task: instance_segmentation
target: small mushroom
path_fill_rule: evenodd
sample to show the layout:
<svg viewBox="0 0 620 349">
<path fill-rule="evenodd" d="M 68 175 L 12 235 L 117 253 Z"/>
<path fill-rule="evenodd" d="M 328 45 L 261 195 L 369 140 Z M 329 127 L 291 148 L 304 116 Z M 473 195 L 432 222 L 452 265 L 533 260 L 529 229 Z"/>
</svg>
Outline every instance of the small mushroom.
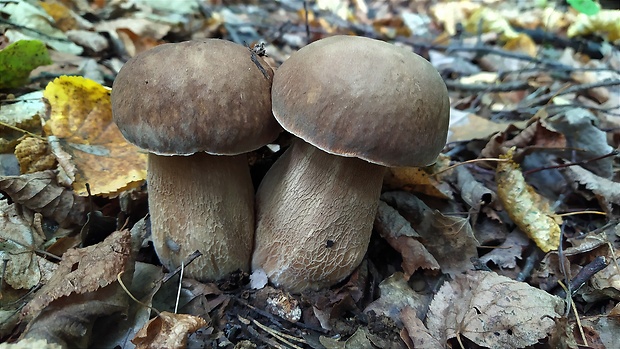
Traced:
<svg viewBox="0 0 620 349">
<path fill-rule="evenodd" d="M 258 148 L 275 139 L 281 130 L 271 113 L 270 89 L 273 73 L 267 64 L 245 47 L 228 41 L 207 39 L 158 46 L 131 59 L 123 66 L 114 83 L 111 95 L 114 121 L 128 141 L 148 151 L 148 197 L 153 245 L 162 263 L 170 270 L 176 268 L 196 249 L 204 255 L 187 267 L 185 274 L 201 281 L 219 279 L 236 269 L 249 271 L 254 231 L 254 191 L 245 153 Z"/>
<path fill-rule="evenodd" d="M 312 43 L 295 53 L 276 71 L 272 88 L 272 106 L 274 115 L 283 128 L 299 138 L 276 162 L 265 176 L 257 192 L 257 223 L 252 270 L 263 270 L 274 284 L 293 292 L 328 287 L 344 279 L 360 264 L 367 249 L 377 208 L 386 166 L 425 166 L 433 163 L 446 142 L 449 118 L 449 101 L 446 87 L 441 77 L 429 62 L 408 50 L 380 41 L 361 37 L 335 36 Z"/>
</svg>

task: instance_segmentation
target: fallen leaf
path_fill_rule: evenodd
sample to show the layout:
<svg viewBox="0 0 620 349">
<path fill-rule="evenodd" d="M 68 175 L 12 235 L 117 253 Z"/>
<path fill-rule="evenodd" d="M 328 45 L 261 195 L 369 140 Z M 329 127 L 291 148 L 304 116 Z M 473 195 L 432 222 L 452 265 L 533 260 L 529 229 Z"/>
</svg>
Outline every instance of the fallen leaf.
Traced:
<svg viewBox="0 0 620 349">
<path fill-rule="evenodd" d="M 405 334 L 411 343 L 408 347 L 410 349 L 435 349 L 444 347 L 444 345 L 433 336 L 416 314 L 416 310 L 406 305 L 400 313 L 400 319 L 404 326 L 403 328 L 404 334 L 401 331 L 401 339 Z"/>
<path fill-rule="evenodd" d="M 66 252 L 55 273 L 46 285 L 36 293 L 35 297 L 23 308 L 22 313 L 25 317 L 35 316 L 54 300 L 74 294 L 83 294 L 95 291 L 117 281 L 117 275 L 125 270 L 130 259 L 132 249 L 130 232 L 127 230 L 115 232 L 101 243 L 83 248 L 71 249 Z"/>
<path fill-rule="evenodd" d="M 37 40 L 21 40 L 11 44 L 0 51 L 0 89 L 5 88 L 17 88 L 27 83 L 29 78 L 30 72 L 35 68 L 42 65 L 47 65 L 52 63 L 44 43 Z"/>
<path fill-rule="evenodd" d="M 432 174 L 440 171 L 448 166 L 450 161 L 449 157 L 440 155 L 435 164 L 424 168 L 418 167 L 399 167 L 389 168 L 384 179 L 384 185 L 393 190 L 397 189 L 420 193 L 443 199 L 453 199 L 453 194 L 449 184 Z"/>
<path fill-rule="evenodd" d="M 183 349 L 187 348 L 187 339 L 188 335 L 207 325 L 207 322 L 202 318 L 186 314 L 175 314 L 167 312 L 162 312 L 155 318 L 146 323 L 131 341 L 136 345 L 136 349 L 156 348 Z"/>
<path fill-rule="evenodd" d="M 479 258 L 480 261 L 485 264 L 491 261 L 501 268 L 514 269 L 517 265 L 517 260 L 522 260 L 522 255 L 529 242 L 528 238 L 519 230 L 515 230 L 510 233 L 505 241 L 488 253 Z"/>
<path fill-rule="evenodd" d="M 620 10 L 601 10 L 596 15 L 590 16 L 583 14 L 579 14 L 575 22 L 571 24 L 567 30 L 568 37 L 581 36 L 591 34 L 596 34 L 612 42 L 620 39 Z"/>
<path fill-rule="evenodd" d="M 435 338 L 444 343 L 449 339 L 462 336 L 481 346 L 500 349 L 521 348 L 538 343 L 539 339 L 545 338 L 555 326 L 555 319 L 561 316 L 564 306 L 564 300 L 522 282 L 518 282 L 492 272 L 480 271 L 470 271 L 463 275 L 456 275 L 453 280 L 443 285 L 431 303 L 426 322 L 429 330 Z"/>
<path fill-rule="evenodd" d="M 443 272 L 455 275 L 471 268 L 470 258 L 476 256 L 478 244 L 473 234 L 472 228 L 466 218 L 447 216 L 436 210 L 431 209 L 421 200 L 411 193 L 400 191 L 382 193 L 381 199 L 391 206 L 397 209 L 408 221 L 421 237 L 421 241 L 426 248 L 438 262 Z"/>
<path fill-rule="evenodd" d="M 518 164 L 515 163 L 512 159 L 514 148 L 505 155 L 500 157 L 509 161 L 498 163 L 496 171 L 497 193 L 508 215 L 514 223 L 534 241 L 539 248 L 545 252 L 557 249 L 560 242 L 560 228 L 558 224 L 552 216 L 556 213 L 551 210 L 549 204 L 546 199 L 539 195 L 530 185 L 526 183 Z"/>
<path fill-rule="evenodd" d="M 420 238 L 418 233 L 412 228 L 410 224 L 398 211 L 387 204 L 383 201 L 380 201 L 374 225 L 375 230 L 379 232 L 382 238 L 384 238 L 395 250 L 401 254 L 402 260 L 401 266 L 404 272 L 405 278 L 408 279 L 417 269 L 421 268 L 435 270 L 440 269 L 439 263 L 426 249 L 422 243 L 415 238 Z"/>
<path fill-rule="evenodd" d="M 89 183 L 92 195 L 116 196 L 119 192 L 139 186 L 146 178 L 146 154 L 125 140 L 112 119 L 110 99 L 110 91 L 94 81 L 79 77 L 64 76 L 56 79 L 47 85 L 44 94 L 50 105 L 50 117 L 43 126 L 49 138 L 52 151 L 67 175 L 73 182 L 73 188 L 78 195 L 87 196 L 86 184 Z"/>
<path fill-rule="evenodd" d="M 33 210 L 40 213 L 45 217 L 53 219 L 62 226 L 68 226 L 72 224 L 80 225 L 85 223 L 86 219 L 87 203 L 87 199 L 79 196 L 57 183 L 57 177 L 55 172 L 51 170 L 18 176 L 10 176 L 0 177 L 0 189 L 12 198 L 12 200 Z"/>
<path fill-rule="evenodd" d="M 25 174 L 54 169 L 56 163 L 56 159 L 51 153 L 50 149 L 45 141 L 39 138 L 31 137 L 25 137 L 15 148 L 14 153 L 20 165 L 20 173 Z"/>
<path fill-rule="evenodd" d="M 380 293 L 379 297 L 364 309 L 364 314 L 373 311 L 378 315 L 383 315 L 392 319 L 397 325 L 401 323 L 402 312 L 404 308 L 408 308 L 414 311 L 418 318 L 424 318 L 430 301 L 430 295 L 417 292 L 410 288 L 405 277 L 402 273 L 397 272 L 387 278 L 380 283 L 379 288 Z"/>
<path fill-rule="evenodd" d="M 33 217 L 28 218 L 24 216 L 23 212 L 19 212 L 15 204 L 10 205 L 4 200 L 0 200 L 0 230 L 2 234 L 0 238 L 0 261 L 7 260 L 6 267 L 2 274 L 2 281 L 14 289 L 29 289 L 37 285 L 41 282 L 47 280 L 46 274 L 50 273 L 55 269 L 55 265 L 45 259 L 38 256 L 35 251 L 42 248 L 45 237 L 34 226 Z"/>
</svg>

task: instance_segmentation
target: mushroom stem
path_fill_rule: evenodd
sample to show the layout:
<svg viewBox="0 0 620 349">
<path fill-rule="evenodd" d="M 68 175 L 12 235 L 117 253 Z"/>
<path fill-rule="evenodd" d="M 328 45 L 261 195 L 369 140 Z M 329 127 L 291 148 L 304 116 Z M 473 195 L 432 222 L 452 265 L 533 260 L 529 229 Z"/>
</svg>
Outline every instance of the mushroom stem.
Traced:
<svg viewBox="0 0 620 349">
<path fill-rule="evenodd" d="M 355 158 L 349 158 L 330 154 L 298 139 L 276 162 L 268 172 L 259 187 L 256 200 L 257 220 L 254 252 L 252 262 L 252 270 L 263 269 L 274 284 L 294 292 L 331 286 L 345 278 L 360 264 L 368 246 L 380 195 L 385 167 Z"/>
<path fill-rule="evenodd" d="M 220 279 L 231 272 L 240 269 L 245 271 L 249 269 L 252 248 L 254 219 L 254 191 L 245 155 L 229 156 L 217 156 L 200 152 L 190 156 L 161 156 L 149 153 L 148 158 L 148 197 L 151 220 L 152 239 L 156 251 L 163 265 L 171 270 L 177 267 L 195 250 L 199 250 L 203 255 L 194 261 L 185 270 L 186 275 L 201 281 Z"/>
</svg>

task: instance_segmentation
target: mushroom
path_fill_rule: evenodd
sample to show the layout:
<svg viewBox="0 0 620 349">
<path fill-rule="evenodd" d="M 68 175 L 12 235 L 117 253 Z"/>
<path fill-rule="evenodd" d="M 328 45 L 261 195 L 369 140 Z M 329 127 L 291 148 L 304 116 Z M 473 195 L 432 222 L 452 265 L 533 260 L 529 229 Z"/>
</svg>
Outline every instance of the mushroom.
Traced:
<svg viewBox="0 0 620 349">
<path fill-rule="evenodd" d="M 245 47 L 231 42 L 214 39 L 205 39 L 157 46 L 130 59 L 123 67 L 114 82 L 111 94 L 113 117 L 121 132 L 128 141 L 148 151 L 148 200 L 154 248 L 163 265 L 171 270 L 177 267 L 196 249 L 203 254 L 185 269 L 187 275 L 201 281 L 220 279 L 229 273 L 238 269 L 249 271 L 254 232 L 254 190 L 245 153 L 256 149 L 275 139 L 281 130 L 271 113 L 270 88 L 274 73 L 263 60 Z"/>
<path fill-rule="evenodd" d="M 368 246 L 382 186 L 386 166 L 425 166 L 433 163 L 446 142 L 449 118 L 449 100 L 445 83 L 429 62 L 408 50 L 385 42 L 359 37 L 335 36 L 314 42 L 291 55 L 275 73 L 272 89 L 272 108 L 275 118 L 285 130 L 299 137 L 274 164 L 266 174 L 257 192 L 257 221 L 252 270 L 265 272 L 271 282 L 292 292 L 328 287 L 344 279 L 360 264 Z"/>
</svg>

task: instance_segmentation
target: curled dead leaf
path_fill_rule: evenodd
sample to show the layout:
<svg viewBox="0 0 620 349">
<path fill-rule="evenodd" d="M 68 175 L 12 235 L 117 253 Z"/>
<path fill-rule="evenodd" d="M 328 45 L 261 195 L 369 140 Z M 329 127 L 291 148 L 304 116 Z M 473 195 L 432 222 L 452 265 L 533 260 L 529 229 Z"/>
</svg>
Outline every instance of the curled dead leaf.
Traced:
<svg viewBox="0 0 620 349">
<path fill-rule="evenodd" d="M 135 344 L 137 349 L 156 348 L 183 349 L 187 347 L 187 339 L 188 335 L 207 325 L 205 320 L 196 316 L 185 314 L 175 314 L 167 312 L 162 312 L 159 316 L 151 320 L 146 324 L 142 328 L 131 341 Z"/>
<path fill-rule="evenodd" d="M 551 216 L 555 214 L 550 208 L 546 199 L 541 196 L 527 183 L 518 165 L 512 159 L 514 148 L 508 151 L 507 154 L 500 157 L 509 161 L 499 163 L 496 170 L 497 193 L 508 215 L 514 223 L 534 241 L 539 248 L 545 252 L 557 249 L 560 242 L 560 227 L 553 217 Z"/>
<path fill-rule="evenodd" d="M 85 223 L 86 219 L 87 205 L 87 199 L 83 197 L 78 196 L 70 190 L 66 189 L 57 183 L 56 172 L 49 170 L 18 176 L 10 176 L 0 177 L 0 190 L 10 196 L 12 200 L 36 212 L 43 214 L 43 216 L 53 219 L 62 226 L 67 226 L 73 224 L 81 225 Z"/>
</svg>

